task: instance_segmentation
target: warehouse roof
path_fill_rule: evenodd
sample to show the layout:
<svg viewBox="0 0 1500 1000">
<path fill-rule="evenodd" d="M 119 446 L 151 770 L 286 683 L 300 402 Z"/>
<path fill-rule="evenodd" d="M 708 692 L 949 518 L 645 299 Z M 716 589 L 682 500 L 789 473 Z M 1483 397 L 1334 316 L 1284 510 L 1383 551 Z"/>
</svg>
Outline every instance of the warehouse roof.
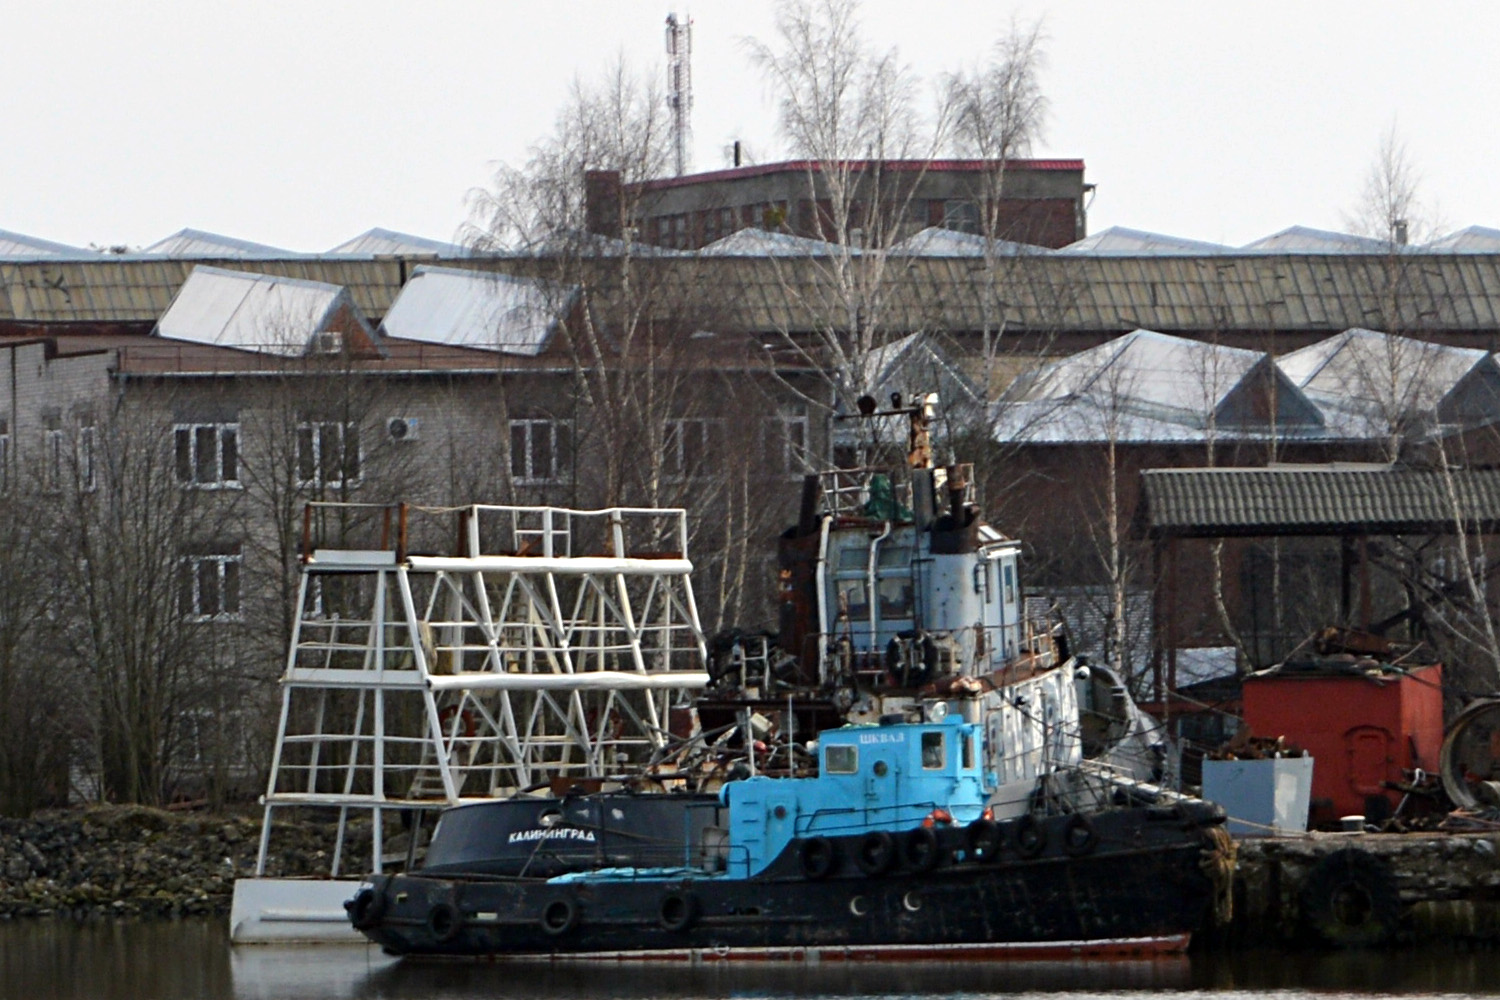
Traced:
<svg viewBox="0 0 1500 1000">
<path fill-rule="evenodd" d="M 0 259 L 18 259 L 51 258 L 63 256 L 94 256 L 95 252 L 23 234 L 0 230 Z"/>
<path fill-rule="evenodd" d="M 558 324 L 578 299 L 581 288 L 540 279 L 464 269 L 418 265 L 385 316 L 381 328 L 387 336 L 413 341 L 498 351 L 503 353 L 533 356 L 542 353 Z"/>
<path fill-rule="evenodd" d="M 158 338 L 292 357 L 315 353 L 341 352 L 347 347 L 361 352 L 376 349 L 373 333 L 361 314 L 353 307 L 348 291 L 338 285 L 199 265 L 194 268 L 153 331 Z"/>
<path fill-rule="evenodd" d="M 1258 468 L 1153 469 L 1142 472 L 1140 501 L 1135 512 L 1134 533 L 1151 538 L 1301 535 L 1388 534 L 1450 534 L 1461 521 L 1465 529 L 1490 533 L 1500 529 L 1500 470 L 1431 470 L 1392 466 L 1283 465 Z"/>
<path fill-rule="evenodd" d="M 175 257 L 209 259 L 231 257 L 267 257 L 280 258 L 299 255 L 284 249 L 236 238 L 189 228 L 185 228 L 144 248 L 143 253 Z"/>
<path fill-rule="evenodd" d="M 330 249 L 329 254 L 388 255 L 434 255 L 442 257 L 466 257 L 470 252 L 464 247 L 451 243 L 380 228 L 373 228 L 349 239 Z"/>
<path fill-rule="evenodd" d="M 1062 253 L 1127 255 L 1134 254 L 1167 254 L 1210 255 L 1228 252 L 1231 248 L 1224 245 L 1120 227 L 1111 227 L 1062 248 L 1057 252 Z"/>
</svg>

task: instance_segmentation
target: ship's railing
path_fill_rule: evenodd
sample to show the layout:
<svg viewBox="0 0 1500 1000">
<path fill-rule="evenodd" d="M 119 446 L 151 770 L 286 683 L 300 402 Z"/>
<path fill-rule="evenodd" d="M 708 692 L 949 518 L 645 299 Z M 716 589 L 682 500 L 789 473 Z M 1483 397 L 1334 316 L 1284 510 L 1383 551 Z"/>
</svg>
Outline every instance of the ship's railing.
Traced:
<svg viewBox="0 0 1500 1000">
<path fill-rule="evenodd" d="M 911 484 L 905 470 L 895 470 L 885 467 L 859 467 L 824 471 L 817 475 L 822 493 L 824 511 L 836 517 L 868 517 L 866 510 L 872 499 L 871 484 L 876 476 L 883 476 L 891 488 L 893 497 L 897 503 L 909 510 L 911 506 Z"/>
<path fill-rule="evenodd" d="M 1054 625 L 1044 619 L 1028 618 L 1019 623 L 987 626 L 975 625 L 959 630 L 931 633 L 935 639 L 951 639 L 960 643 L 959 648 L 938 642 L 936 676 L 957 673 L 964 655 L 970 656 L 973 667 L 964 674 L 983 675 L 1013 666 L 1027 665 L 1042 668 L 1056 664 L 1058 650 Z M 927 669 L 920 652 L 921 638 L 896 641 L 906 646 L 894 660 L 888 654 L 889 642 L 878 649 L 858 649 L 858 643 L 868 640 L 868 622 L 858 621 L 846 625 L 841 622 L 834 632 L 818 635 L 835 669 L 852 673 L 856 680 L 867 685 L 902 687 Z M 1015 646 L 1001 654 L 1009 637 Z"/>
<path fill-rule="evenodd" d="M 381 504 L 315 500 L 304 505 L 301 539 L 302 561 L 308 563 L 317 549 L 392 553 L 399 563 L 415 550 L 431 552 L 448 549 L 458 557 L 527 556 L 550 558 L 601 556 L 618 559 L 683 557 L 687 551 L 688 531 L 685 509 L 626 507 L 579 509 L 561 507 L 477 504 L 440 509 L 403 503 Z M 456 516 L 457 531 L 442 526 Z"/>
</svg>

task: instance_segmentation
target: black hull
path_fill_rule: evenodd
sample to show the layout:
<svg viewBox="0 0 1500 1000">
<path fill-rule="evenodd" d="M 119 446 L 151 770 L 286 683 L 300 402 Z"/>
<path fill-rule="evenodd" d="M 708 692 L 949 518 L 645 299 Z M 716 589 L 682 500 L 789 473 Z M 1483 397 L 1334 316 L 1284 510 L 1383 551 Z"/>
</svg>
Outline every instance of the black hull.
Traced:
<svg viewBox="0 0 1500 1000">
<path fill-rule="evenodd" d="M 739 952 L 794 958 L 802 950 L 939 949 L 974 945 L 1113 942 L 1147 938 L 1178 938 L 1204 925 L 1211 913 L 1215 889 L 1201 862 L 1208 846 L 1200 820 L 1179 810 L 1127 809 L 1093 816 L 1094 843 L 1065 837 L 1063 818 L 1043 823 L 1045 844 L 1036 858 L 1019 857 L 1013 838 L 990 860 L 966 857 L 964 830 L 942 830 L 938 865 L 922 872 L 905 860 L 885 875 L 864 874 L 853 862 L 860 838 L 834 841 L 835 867 L 823 878 L 808 878 L 796 843 L 761 876 L 746 880 L 717 879 L 686 871 L 663 877 L 555 883 L 533 880 L 407 875 L 375 878 L 373 894 L 351 905 L 357 927 L 392 953 L 489 956 L 552 956 L 605 954 L 614 957 Z"/>
</svg>

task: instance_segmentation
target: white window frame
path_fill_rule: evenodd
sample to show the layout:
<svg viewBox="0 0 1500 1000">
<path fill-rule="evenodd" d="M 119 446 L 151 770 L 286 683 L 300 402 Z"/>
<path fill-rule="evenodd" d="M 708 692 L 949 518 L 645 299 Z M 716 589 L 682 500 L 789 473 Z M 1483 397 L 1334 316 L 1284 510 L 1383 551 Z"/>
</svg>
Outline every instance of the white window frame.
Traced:
<svg viewBox="0 0 1500 1000">
<path fill-rule="evenodd" d="M 364 464 L 363 438 L 357 421 L 333 419 L 308 419 L 298 423 L 295 460 L 299 487 L 306 488 L 341 489 L 357 487 L 361 483 Z M 345 457 L 344 437 L 352 431 L 355 437 L 355 471 L 353 476 L 345 476 L 342 468 L 337 479 L 327 479 L 323 477 L 324 464 L 323 457 L 329 434 L 336 432 L 340 457 Z M 303 478 L 303 435 L 307 433 L 312 452 L 311 457 L 312 478 Z"/>
<path fill-rule="evenodd" d="M 242 437 L 239 421 L 201 421 L 197 422 L 180 422 L 173 425 L 173 450 L 175 472 L 179 483 L 184 488 L 210 490 L 243 488 L 239 477 Z M 199 471 L 204 463 L 200 462 L 199 445 L 199 432 L 208 429 L 213 433 L 213 455 L 211 463 L 212 478 L 199 479 Z M 227 435 L 232 435 L 234 457 L 232 475 L 226 475 L 225 442 Z M 183 468 L 176 464 L 182 455 L 181 444 L 182 435 L 186 435 L 187 449 L 187 477 L 182 476 Z"/>
<path fill-rule="evenodd" d="M 6 490 L 9 485 L 9 479 L 11 456 L 11 437 L 8 419 L 0 418 L 0 491 Z"/>
<path fill-rule="evenodd" d="M 712 472 L 710 458 L 715 448 L 723 445 L 722 421 L 716 418 L 694 417 L 682 417 L 666 419 L 663 436 L 662 476 L 665 481 L 680 482 L 703 478 Z M 695 435 L 703 461 L 698 468 L 688 468 L 686 440 Z"/>
<path fill-rule="evenodd" d="M 60 490 L 63 480 L 63 462 L 64 450 L 63 431 L 60 424 L 50 420 L 48 425 L 44 425 L 42 440 L 43 454 L 44 487 L 50 491 Z"/>
<path fill-rule="evenodd" d="M 765 418 L 765 453 L 770 462 L 772 472 L 783 474 L 789 479 L 800 479 L 807 470 L 810 449 L 809 438 L 810 423 L 807 415 L 782 413 Z M 792 428 L 796 428 L 800 436 L 800 444 L 793 440 Z"/>
<path fill-rule="evenodd" d="M 573 421 L 546 417 L 518 417 L 508 420 L 509 435 L 511 480 L 517 485 L 543 485 L 563 483 L 570 479 L 570 463 L 563 461 L 561 443 L 564 434 L 570 453 L 573 446 Z M 540 434 L 547 437 L 546 455 L 550 468 L 537 469 L 539 456 L 537 445 Z M 522 447 L 518 449 L 516 441 L 518 431 L 523 439 Z"/>
<path fill-rule="evenodd" d="M 191 553 L 180 556 L 181 571 L 186 579 L 180 581 L 180 594 L 186 606 L 180 608 L 183 620 L 193 622 L 213 622 L 240 621 L 243 617 L 243 555 L 238 552 L 228 553 Z M 205 611 L 205 601 L 202 589 L 202 569 L 211 565 L 217 589 L 217 609 Z"/>
<path fill-rule="evenodd" d="M 75 443 L 75 466 L 77 485 L 80 490 L 91 492 L 97 488 L 96 450 L 97 442 L 96 428 L 91 418 L 80 418 L 77 439 Z"/>
</svg>

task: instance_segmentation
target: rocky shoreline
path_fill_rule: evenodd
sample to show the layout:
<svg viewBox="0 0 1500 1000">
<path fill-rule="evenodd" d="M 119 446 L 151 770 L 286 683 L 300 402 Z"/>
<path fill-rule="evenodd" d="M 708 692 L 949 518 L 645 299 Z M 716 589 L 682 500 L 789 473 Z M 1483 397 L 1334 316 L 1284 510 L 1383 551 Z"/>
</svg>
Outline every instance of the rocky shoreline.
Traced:
<svg viewBox="0 0 1500 1000">
<path fill-rule="evenodd" d="M 70 917 L 82 920 L 121 916 L 144 917 L 227 914 L 236 878 L 253 874 L 261 825 L 260 816 L 171 812 L 141 807 L 93 807 L 42 812 L 26 819 L 0 818 L 0 919 L 35 917 Z M 305 874 L 328 869 L 327 849 L 333 842 L 331 824 L 289 823 L 278 820 L 267 874 Z M 368 860 L 352 858 L 356 872 Z"/>
</svg>

